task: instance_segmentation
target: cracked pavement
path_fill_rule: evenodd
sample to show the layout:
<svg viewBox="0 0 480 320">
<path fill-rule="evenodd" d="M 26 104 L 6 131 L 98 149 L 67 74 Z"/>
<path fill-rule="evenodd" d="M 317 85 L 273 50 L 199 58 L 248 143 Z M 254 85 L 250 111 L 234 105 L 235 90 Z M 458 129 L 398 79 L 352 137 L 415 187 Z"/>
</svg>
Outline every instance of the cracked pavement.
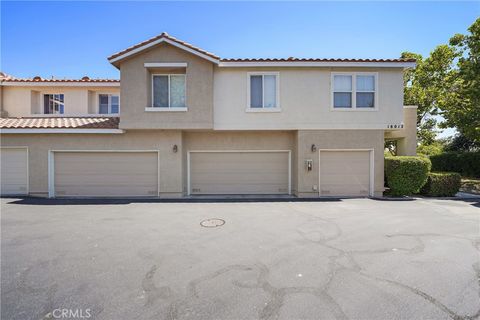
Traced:
<svg viewBox="0 0 480 320">
<path fill-rule="evenodd" d="M 90 309 L 93 319 L 454 319 L 480 319 L 480 202 L 474 200 L 466 201 L 419 199 L 412 201 L 387 201 L 367 199 L 350 199 L 322 202 L 165 203 L 134 201 L 107 201 L 103 204 L 81 200 L 64 203 L 43 200 L 1 199 L 1 319 L 50 319 L 55 308 Z M 202 228 L 199 223 L 208 218 L 225 219 L 225 225 L 217 228 Z"/>
</svg>

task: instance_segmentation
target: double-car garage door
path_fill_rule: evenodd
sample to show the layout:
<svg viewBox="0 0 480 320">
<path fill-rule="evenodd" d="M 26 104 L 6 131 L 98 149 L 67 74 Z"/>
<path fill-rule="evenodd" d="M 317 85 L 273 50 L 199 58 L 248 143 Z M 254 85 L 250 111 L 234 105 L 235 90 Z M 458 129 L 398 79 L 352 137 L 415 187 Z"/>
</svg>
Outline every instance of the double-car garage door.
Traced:
<svg viewBox="0 0 480 320">
<path fill-rule="evenodd" d="M 127 196 L 158 196 L 158 152 L 141 151 L 125 152 L 62 152 L 51 152 L 50 169 L 50 194 L 58 197 L 67 196 L 98 197 Z"/>
<path fill-rule="evenodd" d="M 188 186 L 189 194 L 195 195 L 208 194 L 290 194 L 290 151 L 192 151 L 188 153 Z"/>
</svg>

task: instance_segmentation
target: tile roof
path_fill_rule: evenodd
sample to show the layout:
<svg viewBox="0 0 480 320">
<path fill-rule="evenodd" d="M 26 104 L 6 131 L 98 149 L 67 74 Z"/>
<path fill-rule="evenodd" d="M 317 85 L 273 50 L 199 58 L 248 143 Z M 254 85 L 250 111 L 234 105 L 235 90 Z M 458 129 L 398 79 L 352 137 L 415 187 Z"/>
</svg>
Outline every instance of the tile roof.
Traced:
<svg viewBox="0 0 480 320">
<path fill-rule="evenodd" d="M 395 59 L 345 59 L 323 58 L 297 58 L 292 57 L 288 58 L 235 58 L 221 59 L 220 62 L 415 62 L 415 59 L 405 59 L 401 58 Z"/>
<path fill-rule="evenodd" d="M 127 48 L 108 57 L 108 61 L 114 59 L 131 51 L 141 47 L 149 44 L 155 41 L 162 39 L 162 38 L 170 40 L 184 46 L 215 59 L 220 59 L 219 57 L 212 53 L 204 50 L 186 42 L 180 40 L 167 34 L 168 33 L 164 32 L 159 35 L 137 44 Z"/>
<path fill-rule="evenodd" d="M 118 129 L 119 121 L 119 117 L 26 117 L 22 118 L 0 118 L 0 129 Z"/>
<path fill-rule="evenodd" d="M 221 62 L 401 62 L 415 62 L 415 59 L 405 59 L 401 58 L 395 59 L 345 59 L 311 58 L 296 58 L 292 57 L 286 58 L 227 58 L 223 59 L 212 53 L 199 48 L 169 35 L 165 31 L 159 35 L 125 49 L 110 56 L 107 60 L 111 60 L 156 41 L 164 38 L 170 40 L 213 58 L 217 59 Z"/>
<path fill-rule="evenodd" d="M 67 83 L 65 82 L 72 83 L 120 83 L 120 80 L 116 79 L 92 79 L 87 76 L 83 77 L 80 79 L 71 79 L 43 78 L 38 76 L 31 78 L 18 78 L 11 76 L 7 76 L 0 79 L 1 82 L 42 82 L 63 83 Z"/>
</svg>

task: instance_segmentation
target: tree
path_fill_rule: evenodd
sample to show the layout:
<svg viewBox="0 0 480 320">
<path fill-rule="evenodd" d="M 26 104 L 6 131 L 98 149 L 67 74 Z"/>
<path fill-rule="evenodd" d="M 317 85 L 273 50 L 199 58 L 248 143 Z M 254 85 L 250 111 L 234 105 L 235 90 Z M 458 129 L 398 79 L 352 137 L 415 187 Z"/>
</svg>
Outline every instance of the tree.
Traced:
<svg viewBox="0 0 480 320">
<path fill-rule="evenodd" d="M 419 142 L 423 145 L 429 145 L 435 142 L 437 122 L 435 117 L 444 107 L 446 102 L 452 101 L 452 95 L 451 88 L 457 72 L 452 66 L 454 61 L 459 55 L 458 51 L 447 45 L 440 45 L 431 52 L 429 57 L 424 60 L 421 55 L 409 52 L 402 52 L 401 58 L 415 58 L 417 62 L 416 68 L 407 70 L 404 74 L 404 105 L 418 105 L 418 111 L 417 118 L 418 136 Z"/>
<path fill-rule="evenodd" d="M 419 145 L 417 148 L 417 154 L 429 156 L 436 155 L 443 153 L 445 150 L 445 141 L 441 140 L 437 140 L 431 144 L 427 145 Z"/>
<path fill-rule="evenodd" d="M 451 87 L 451 93 L 446 102 L 442 107 L 442 115 L 446 121 L 440 125 L 443 127 L 456 127 L 461 135 L 477 144 L 480 143 L 480 17 L 467 29 L 471 33 L 467 35 L 457 34 L 450 39 L 450 45 L 459 57 L 457 65 L 458 67 L 457 74 Z"/>
<path fill-rule="evenodd" d="M 458 151 L 462 152 L 475 151 L 480 150 L 480 142 L 476 142 L 463 135 L 464 134 L 460 133 L 456 135 L 446 144 L 446 145 L 444 149 L 446 151 Z"/>
</svg>

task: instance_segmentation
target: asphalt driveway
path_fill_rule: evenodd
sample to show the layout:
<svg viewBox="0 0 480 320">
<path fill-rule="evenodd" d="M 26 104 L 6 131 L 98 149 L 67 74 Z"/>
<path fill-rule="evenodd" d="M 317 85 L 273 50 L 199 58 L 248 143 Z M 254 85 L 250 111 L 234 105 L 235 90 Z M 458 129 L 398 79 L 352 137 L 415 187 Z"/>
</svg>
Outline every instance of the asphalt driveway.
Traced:
<svg viewBox="0 0 480 320">
<path fill-rule="evenodd" d="M 471 319 L 479 317 L 480 303 L 480 215 L 479 202 L 443 200 L 385 201 L 365 199 L 354 199 L 324 202 L 170 203 L 128 202 L 63 202 L 1 199 L 1 319 L 89 318 L 94 319 Z M 220 218 L 226 222 L 223 226 L 212 228 L 200 227 L 200 222 L 208 218 Z M 70 310 L 61 317 L 61 309 Z"/>
</svg>

